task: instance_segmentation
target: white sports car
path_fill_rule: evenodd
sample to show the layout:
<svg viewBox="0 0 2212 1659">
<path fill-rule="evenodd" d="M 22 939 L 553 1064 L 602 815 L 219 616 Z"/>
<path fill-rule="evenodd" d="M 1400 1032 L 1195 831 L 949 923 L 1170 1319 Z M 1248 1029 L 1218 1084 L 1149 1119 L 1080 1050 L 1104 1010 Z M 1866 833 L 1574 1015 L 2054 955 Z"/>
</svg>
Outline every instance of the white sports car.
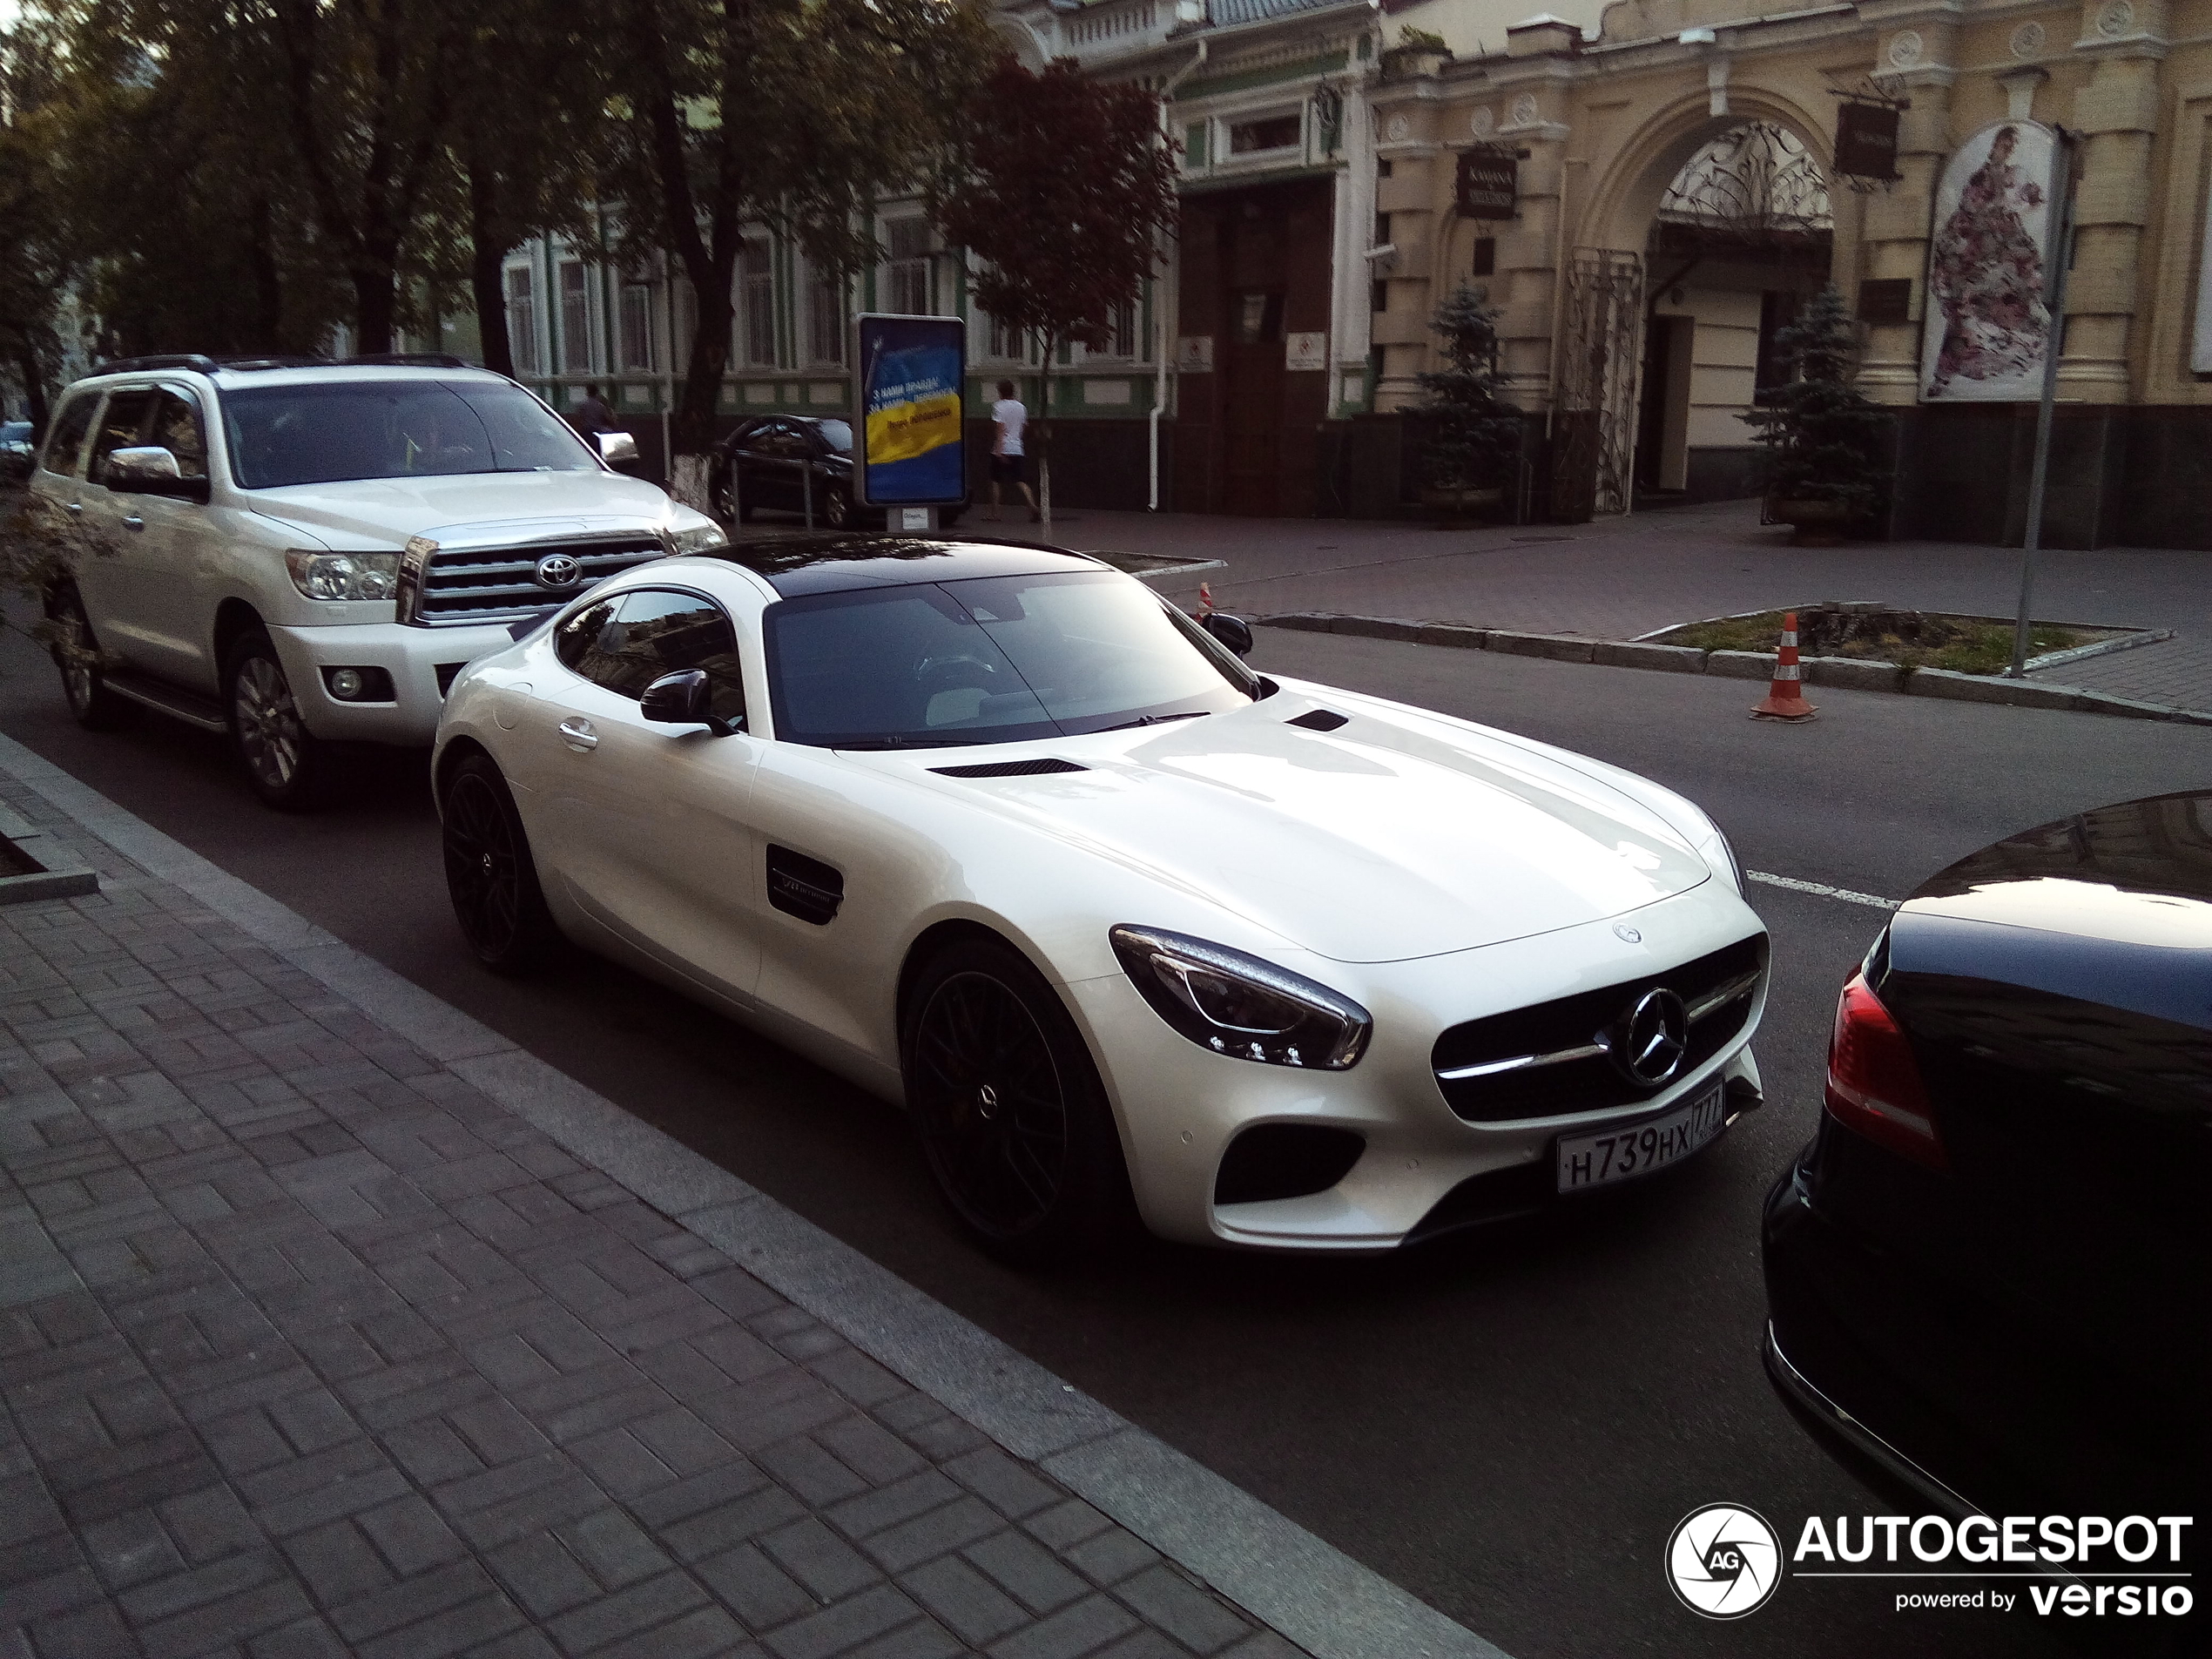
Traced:
<svg viewBox="0 0 2212 1659">
<path fill-rule="evenodd" d="M 563 934 L 765 1031 L 907 1110 L 951 1210 L 989 1248 L 1035 1259 L 1100 1238 L 1130 1209 L 1164 1238 L 1250 1246 L 1365 1252 L 1564 1201 L 1690 1157 L 1760 1097 L 1749 1044 L 1765 1000 L 1767 941 L 1720 831 L 1679 795 L 1616 768 L 1466 721 L 1246 668 L 1250 629 L 1219 616 L 1201 627 L 1134 579 L 1079 554 L 1008 545 L 820 536 L 657 561 L 611 578 L 458 678 L 446 704 L 435 762 L 448 883 L 464 934 L 490 967 L 523 969 Z"/>
</svg>

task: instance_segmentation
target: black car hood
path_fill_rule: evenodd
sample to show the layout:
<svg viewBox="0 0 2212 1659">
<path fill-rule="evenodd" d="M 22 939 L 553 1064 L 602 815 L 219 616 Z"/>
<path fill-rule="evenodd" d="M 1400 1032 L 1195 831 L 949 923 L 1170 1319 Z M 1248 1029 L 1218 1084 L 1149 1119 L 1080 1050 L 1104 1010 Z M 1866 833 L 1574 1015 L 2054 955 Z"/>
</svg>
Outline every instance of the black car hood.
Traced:
<svg viewBox="0 0 2212 1659">
<path fill-rule="evenodd" d="M 2008 838 L 1959 861 L 1921 886 L 1903 905 L 1891 933 L 1892 966 L 1903 971 L 1998 980 L 2212 1030 L 2212 792 L 2197 790 L 2101 807 Z"/>
</svg>

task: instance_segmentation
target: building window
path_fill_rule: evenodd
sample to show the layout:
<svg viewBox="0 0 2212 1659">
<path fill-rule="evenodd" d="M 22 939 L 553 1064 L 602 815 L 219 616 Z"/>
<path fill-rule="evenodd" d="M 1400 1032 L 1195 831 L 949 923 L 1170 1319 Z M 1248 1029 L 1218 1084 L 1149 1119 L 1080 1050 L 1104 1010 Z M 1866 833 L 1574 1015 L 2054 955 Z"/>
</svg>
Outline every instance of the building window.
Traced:
<svg viewBox="0 0 2212 1659">
<path fill-rule="evenodd" d="M 1495 274 L 1496 239 L 1483 236 L 1474 240 L 1471 273 L 1474 276 L 1490 276 Z"/>
<path fill-rule="evenodd" d="M 563 260 L 558 268 L 559 278 L 562 372 L 568 374 L 585 374 L 592 372 L 590 333 L 590 313 L 586 269 L 579 260 Z"/>
<path fill-rule="evenodd" d="M 536 375 L 539 371 L 534 291 L 531 269 L 526 266 L 509 266 L 505 273 L 507 325 L 509 350 L 516 373 L 523 375 Z"/>
<path fill-rule="evenodd" d="M 745 363 L 750 367 L 772 368 L 776 364 L 774 300 L 771 246 L 767 241 L 756 239 L 745 243 L 742 257 L 740 283 Z"/>
<path fill-rule="evenodd" d="M 1301 141 L 1301 117 L 1294 113 L 1234 123 L 1229 126 L 1230 154 L 1244 155 L 1297 147 Z"/>
<path fill-rule="evenodd" d="M 1379 180 L 1393 178 L 1393 165 L 1392 159 L 1386 158 L 1377 161 L 1377 176 Z"/>
<path fill-rule="evenodd" d="M 619 302 L 619 367 L 621 373 L 651 374 L 656 371 L 653 288 L 649 281 L 633 278 L 622 283 Z"/>
<path fill-rule="evenodd" d="M 1121 303 L 1114 308 L 1109 320 L 1109 337 L 1107 355 L 1126 359 L 1137 356 L 1136 342 L 1137 307 L 1133 300 Z"/>
<path fill-rule="evenodd" d="M 1386 312 L 1388 299 L 1388 282 L 1384 280 L 1375 280 L 1371 286 L 1371 310 L 1379 314 Z"/>
<path fill-rule="evenodd" d="M 1391 215 L 1386 212 L 1379 212 L 1374 215 L 1373 239 L 1370 246 L 1375 248 L 1391 245 Z"/>
<path fill-rule="evenodd" d="M 888 221 L 886 226 L 888 256 L 886 292 L 888 309 L 894 314 L 921 315 L 933 314 L 932 269 L 927 222 L 919 216 Z"/>
<path fill-rule="evenodd" d="M 808 361 L 814 363 L 843 365 L 845 359 L 844 284 L 833 273 L 817 271 L 811 273 L 807 287 Z"/>
</svg>

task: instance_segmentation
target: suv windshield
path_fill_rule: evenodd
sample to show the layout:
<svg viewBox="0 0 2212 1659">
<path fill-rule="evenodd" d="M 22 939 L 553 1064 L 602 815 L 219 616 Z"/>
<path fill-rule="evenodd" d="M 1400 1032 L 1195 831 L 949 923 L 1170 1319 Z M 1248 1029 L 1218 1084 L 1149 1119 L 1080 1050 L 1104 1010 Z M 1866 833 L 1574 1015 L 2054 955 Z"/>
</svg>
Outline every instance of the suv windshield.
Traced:
<svg viewBox="0 0 2212 1659">
<path fill-rule="evenodd" d="M 239 488 L 252 489 L 341 481 L 480 473 L 594 470 L 598 463 L 570 427 L 520 388 L 485 382 L 362 381 L 226 390 L 221 401 L 233 473 Z"/>
<path fill-rule="evenodd" d="M 1085 732 L 1238 708 L 1256 696 L 1259 683 L 1223 647 L 1147 590 L 1118 575 L 1104 571 L 982 578 L 827 594 L 786 600 L 765 612 L 767 662 L 778 738 L 821 747 L 896 747 L 1004 742 Z"/>
</svg>

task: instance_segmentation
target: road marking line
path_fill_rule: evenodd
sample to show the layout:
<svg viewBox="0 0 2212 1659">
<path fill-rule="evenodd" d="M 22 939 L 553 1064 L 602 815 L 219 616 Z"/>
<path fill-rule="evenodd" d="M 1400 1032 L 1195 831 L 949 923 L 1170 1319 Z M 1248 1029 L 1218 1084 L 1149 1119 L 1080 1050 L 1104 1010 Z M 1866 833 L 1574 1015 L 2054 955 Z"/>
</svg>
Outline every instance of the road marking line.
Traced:
<svg viewBox="0 0 2212 1659">
<path fill-rule="evenodd" d="M 1750 869 L 1744 873 L 1747 880 L 1762 884 L 1888 911 L 1898 909 L 1900 900 Z"/>
</svg>

